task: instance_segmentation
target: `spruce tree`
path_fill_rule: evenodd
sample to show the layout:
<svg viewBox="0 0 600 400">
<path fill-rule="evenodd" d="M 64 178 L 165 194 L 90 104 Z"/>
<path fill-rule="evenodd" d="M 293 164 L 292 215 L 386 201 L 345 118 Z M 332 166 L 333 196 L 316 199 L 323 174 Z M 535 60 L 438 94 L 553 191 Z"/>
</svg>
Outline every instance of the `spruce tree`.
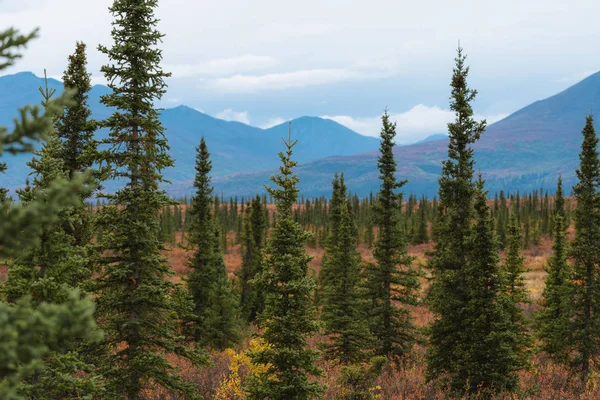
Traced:
<svg viewBox="0 0 600 400">
<path fill-rule="evenodd" d="M 242 309 L 242 314 L 248 322 L 253 322 L 264 309 L 264 295 L 254 280 L 257 275 L 261 273 L 262 269 L 261 263 L 267 224 L 259 194 L 246 206 L 246 214 L 244 218 L 244 227 L 242 236 L 243 250 L 243 255 L 242 266 L 239 277 L 241 284 L 241 297 L 240 301 Z"/>
<path fill-rule="evenodd" d="M 304 245 L 309 235 L 293 218 L 292 208 L 298 198 L 298 178 L 294 174 L 293 169 L 297 164 L 292 158 L 292 148 L 297 143 L 289 138 L 284 142 L 287 150 L 278 154 L 281 160 L 280 173 L 270 179 L 279 187 L 267 189 L 270 195 L 274 198 L 277 210 L 276 219 L 265 249 L 264 270 L 256 279 L 266 292 L 265 309 L 259 318 L 264 331 L 261 336 L 266 347 L 249 354 L 253 363 L 264 367 L 264 371 L 256 373 L 249 378 L 247 390 L 250 399 L 279 399 L 300 400 L 320 397 L 323 389 L 319 383 L 308 378 L 321 375 L 321 371 L 315 364 L 318 352 L 308 348 L 307 337 L 317 330 L 314 307 L 311 303 L 311 292 L 315 289 L 315 285 L 308 273 L 308 264 L 311 258 L 306 252 Z"/>
<path fill-rule="evenodd" d="M 419 284 L 416 271 L 410 266 L 414 258 L 407 254 L 407 240 L 401 217 L 402 192 L 396 192 L 407 182 L 396 180 L 397 166 L 393 152 L 396 124 L 391 122 L 386 109 L 382 117 L 380 153 L 378 160 L 379 177 L 381 181 L 380 190 L 373 208 L 374 222 L 380 229 L 373 253 L 376 262 L 368 265 L 366 271 L 366 280 L 370 330 L 375 340 L 375 354 L 395 358 L 405 356 L 415 342 L 415 331 L 407 305 L 416 303 Z"/>
<path fill-rule="evenodd" d="M 586 124 L 583 130 L 583 141 L 580 156 L 580 168 L 576 171 L 577 182 L 573 189 L 573 193 L 577 203 L 574 213 L 575 231 L 575 237 L 571 244 L 569 255 L 573 260 L 573 273 L 571 279 L 573 290 L 571 301 L 574 313 L 569 328 L 572 336 L 570 342 L 577 355 L 572 361 L 579 373 L 584 384 L 591 372 L 592 361 L 600 351 L 600 292 L 599 285 L 600 239 L 600 197 L 598 193 L 600 182 L 600 163 L 598 151 L 598 139 L 594 129 L 592 115 L 586 118 Z"/>
<path fill-rule="evenodd" d="M 326 353 L 329 358 L 336 359 L 345 364 L 363 361 L 367 355 L 366 351 L 370 346 L 370 335 L 359 290 L 362 262 L 361 257 L 356 248 L 358 231 L 348 196 L 343 174 L 339 178 L 336 173 L 333 183 L 333 191 L 330 210 L 330 238 L 327 246 L 321 271 L 326 273 L 326 279 L 322 279 L 322 300 L 323 308 L 321 318 L 324 324 L 324 331 L 330 338 L 330 342 L 325 344 Z"/>
<path fill-rule="evenodd" d="M 465 64 L 465 56 L 459 46 L 451 83 L 452 90 L 450 107 L 455 113 L 455 121 L 448 124 L 449 133 L 448 158 L 442 163 L 442 175 L 439 180 L 439 204 L 435 222 L 434 232 L 436 243 L 429 266 L 432 271 L 433 278 L 427 299 L 431 310 L 436 317 L 429 329 L 428 368 L 428 378 L 431 379 L 447 375 L 454 388 L 464 388 L 470 371 L 464 369 L 471 365 L 471 369 L 479 369 L 474 360 L 470 360 L 464 349 L 471 345 L 471 339 L 465 335 L 471 321 L 481 314 L 469 304 L 469 297 L 473 283 L 468 274 L 473 248 L 473 223 L 475 216 L 474 202 L 477 189 L 474 179 L 474 155 L 471 145 L 476 142 L 487 127 L 485 121 L 476 122 L 471 104 L 478 92 L 466 86 L 469 69 Z M 482 266 L 486 260 L 480 260 Z"/>
<path fill-rule="evenodd" d="M 547 276 L 540 304 L 542 308 L 536 315 L 537 336 L 541 341 L 540 349 L 551 355 L 555 361 L 566 363 L 568 359 L 568 352 L 571 341 L 570 335 L 571 303 L 571 287 L 570 283 L 571 269 L 567 259 L 568 254 L 565 221 L 565 200 L 563 196 L 562 180 L 559 176 L 555 198 L 555 205 L 552 225 L 553 229 L 553 253 L 549 260 L 546 268 Z"/>
<path fill-rule="evenodd" d="M 194 186 L 197 193 L 191 198 L 188 237 L 188 243 L 194 251 L 188 260 L 188 266 L 192 270 L 187 280 L 189 290 L 194 302 L 194 336 L 198 344 L 212 348 L 223 349 L 231 346 L 240 340 L 240 326 L 238 318 L 238 298 L 232 290 L 223 258 L 221 247 L 220 233 L 212 213 L 212 197 L 213 189 L 210 183 L 210 173 L 212 169 L 209 152 L 203 137 L 197 149 Z"/>
<path fill-rule="evenodd" d="M 165 78 L 170 76 L 160 68 L 161 52 L 157 47 L 163 35 L 155 29 L 158 22 L 154 14 L 158 0 L 115 0 L 110 10 L 114 17 L 112 33 L 113 44 L 111 48 L 100 45 L 99 49 L 111 62 L 101 68 L 112 92 L 101 97 L 101 103 L 115 111 L 100 124 L 110 132 L 103 144 L 102 160 L 112 167 L 110 177 L 125 183 L 113 194 L 103 194 L 109 203 L 100 210 L 99 222 L 103 230 L 102 243 L 104 268 L 97 282 L 98 320 L 106 335 L 103 345 L 106 356 L 101 369 L 107 381 L 108 397 L 126 397 L 131 400 L 145 398 L 144 391 L 152 384 L 189 398 L 198 397 L 192 384 L 184 381 L 175 365 L 166 357 L 173 353 L 198 365 L 204 362 L 204 355 L 186 344 L 179 330 L 179 323 L 183 316 L 192 309 L 192 304 L 180 295 L 180 288 L 168 279 L 173 273 L 165 258 L 160 253 L 163 247 L 159 240 L 159 211 L 173 201 L 158 187 L 163 180 L 162 171 L 174 164 L 168 153 L 168 146 L 155 104 L 165 92 Z"/>
</svg>

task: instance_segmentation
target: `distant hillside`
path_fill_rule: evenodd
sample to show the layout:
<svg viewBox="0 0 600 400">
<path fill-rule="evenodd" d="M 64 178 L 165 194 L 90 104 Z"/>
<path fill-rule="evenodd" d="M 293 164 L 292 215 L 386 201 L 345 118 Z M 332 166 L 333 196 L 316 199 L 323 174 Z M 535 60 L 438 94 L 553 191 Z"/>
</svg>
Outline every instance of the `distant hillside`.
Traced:
<svg viewBox="0 0 600 400">
<path fill-rule="evenodd" d="M 536 102 L 489 126 L 479 142 L 475 146 L 477 163 L 476 168 L 481 170 L 486 180 L 486 188 L 492 193 L 502 189 L 506 191 L 530 191 L 536 187 L 554 191 L 558 175 L 562 175 L 568 192 L 575 181 L 575 170 L 578 165 L 578 154 L 582 138 L 581 131 L 585 123 L 585 117 L 593 110 L 600 110 L 600 73 L 596 73 L 575 85 L 552 97 Z M 377 152 L 368 152 L 359 155 L 321 159 L 301 165 L 297 171 L 300 178 L 300 188 L 305 195 L 329 194 L 331 178 L 335 172 L 344 172 L 350 190 L 361 195 L 377 190 L 379 184 L 376 166 Z M 398 176 L 402 179 L 409 179 L 404 191 L 432 196 L 437 192 L 437 182 L 441 169 L 441 162 L 447 155 L 447 140 L 433 140 L 394 149 L 399 169 Z M 263 173 L 251 173 L 220 178 L 216 180 L 216 189 L 230 195 L 246 195 L 264 190 L 263 185 L 269 183 L 268 177 L 275 171 Z M 595 125 L 600 128 L 598 117 Z"/>
<path fill-rule="evenodd" d="M 213 176 L 218 177 L 238 172 L 267 170 L 276 168 L 279 162 L 278 153 L 282 147 L 281 137 L 287 137 L 288 122 L 265 130 L 240 123 L 217 119 L 186 106 L 181 106 L 162 111 L 161 118 L 176 166 L 165 171 L 166 177 L 182 190 L 188 190 L 194 174 L 195 147 L 203 134 L 206 138 L 213 160 Z M 361 135 L 331 120 L 312 117 L 302 117 L 292 121 L 294 135 L 299 141 L 295 155 L 296 160 L 303 163 L 330 156 L 349 155 L 377 149 L 379 145 L 379 139 Z M 38 90 L 44 80 L 28 72 L 0 77 L 0 125 L 10 125 L 18 107 L 28 104 L 39 104 L 41 96 Z M 24 155 L 15 157 L 5 157 L 9 167 L 6 175 L 2 176 L 2 185 L 11 188 L 22 186 L 29 171 L 25 164 L 32 156 Z M 97 85 L 92 88 L 89 101 L 94 118 L 102 119 L 110 115 L 110 110 L 99 103 L 100 96 L 111 92 L 106 86 Z M 58 94 L 62 89 L 62 82 L 49 78 L 49 86 L 56 89 Z M 97 136 L 101 137 L 108 133 L 100 131 Z"/>
<path fill-rule="evenodd" d="M 431 135 L 426 138 L 415 143 L 423 143 L 438 140 L 443 140 L 448 138 L 448 135 L 446 134 L 440 133 L 442 134 L 437 134 Z"/>
</svg>

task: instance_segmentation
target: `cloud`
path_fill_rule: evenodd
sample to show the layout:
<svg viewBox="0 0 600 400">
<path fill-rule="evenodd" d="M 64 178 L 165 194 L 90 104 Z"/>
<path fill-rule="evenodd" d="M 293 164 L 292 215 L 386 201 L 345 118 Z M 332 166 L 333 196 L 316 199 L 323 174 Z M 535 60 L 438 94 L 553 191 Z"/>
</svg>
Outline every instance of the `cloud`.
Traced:
<svg viewBox="0 0 600 400">
<path fill-rule="evenodd" d="M 208 76 L 222 76 L 229 75 L 246 71 L 253 71 L 260 70 L 276 66 L 278 63 L 275 58 L 268 56 L 253 55 L 252 54 L 235 57 L 216 59 L 206 61 L 194 64 L 166 64 L 163 68 L 164 70 L 172 73 L 174 78 L 182 78 Z"/>
<path fill-rule="evenodd" d="M 260 128 L 264 129 L 268 129 L 275 126 L 279 125 L 289 120 L 278 117 L 276 117 L 268 120 L 263 124 L 259 125 Z"/>
<path fill-rule="evenodd" d="M 231 109 L 225 109 L 214 116 L 217 118 L 222 119 L 228 121 L 235 121 L 243 123 L 250 126 L 250 120 L 249 113 L 246 111 L 238 112 Z"/>
<path fill-rule="evenodd" d="M 376 75 L 365 71 L 339 68 L 333 69 L 315 69 L 299 70 L 291 72 L 273 73 L 262 75 L 244 75 L 240 74 L 224 78 L 218 78 L 212 81 L 209 85 L 213 88 L 219 91 L 231 93 L 248 93 L 269 90 L 278 90 L 328 84 L 339 82 L 373 78 Z"/>
<path fill-rule="evenodd" d="M 410 144 L 426 138 L 433 134 L 443 133 L 447 132 L 447 123 L 451 122 L 454 118 L 454 112 L 435 106 L 430 107 L 420 104 L 403 113 L 390 113 L 391 120 L 397 122 L 397 129 L 396 144 Z M 345 115 L 330 116 L 326 115 L 321 118 L 331 119 L 359 133 L 369 136 L 378 136 L 381 128 L 381 120 L 380 116 L 363 118 L 355 118 Z M 486 119 L 489 125 L 507 116 L 507 114 L 497 114 L 499 115 L 475 116 L 477 120 Z"/>
</svg>

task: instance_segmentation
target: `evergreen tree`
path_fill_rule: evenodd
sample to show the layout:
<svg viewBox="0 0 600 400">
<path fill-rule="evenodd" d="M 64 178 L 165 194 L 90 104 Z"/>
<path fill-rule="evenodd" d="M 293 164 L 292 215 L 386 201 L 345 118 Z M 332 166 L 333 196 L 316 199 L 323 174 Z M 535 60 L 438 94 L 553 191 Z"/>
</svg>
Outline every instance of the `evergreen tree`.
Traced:
<svg viewBox="0 0 600 400">
<path fill-rule="evenodd" d="M 231 346 L 240 340 L 240 327 L 238 317 L 238 300 L 231 288 L 221 248 L 221 235 L 212 212 L 212 197 L 213 189 L 210 183 L 210 173 L 212 169 L 209 152 L 204 138 L 202 138 L 196 154 L 196 173 L 194 184 L 197 193 L 191 198 L 188 243 L 195 251 L 188 260 L 188 265 L 192 270 L 187 280 L 189 290 L 194 302 L 194 335 L 197 342 L 201 345 L 219 349 L 223 349 Z"/>
<path fill-rule="evenodd" d="M 555 198 L 555 206 L 553 218 L 553 255 L 549 258 L 546 270 L 548 274 L 545 282 L 545 286 L 540 304 L 542 308 L 536 316 L 537 330 L 537 336 L 542 342 L 541 349 L 551 355 L 556 361 L 564 363 L 568 361 L 568 351 L 571 341 L 570 335 L 571 303 L 571 288 L 569 280 L 571 275 L 571 268 L 567 259 L 567 245 L 565 219 L 565 200 L 563 196 L 562 179 L 559 176 Z"/>
<path fill-rule="evenodd" d="M 186 300 L 178 286 L 167 278 L 174 273 L 160 253 L 163 247 L 159 240 L 159 213 L 162 208 L 173 203 L 158 186 L 163 181 L 162 170 L 174 164 L 168 153 L 168 146 L 155 104 L 165 92 L 165 78 L 170 75 L 160 69 L 161 51 L 157 47 L 163 35 L 156 30 L 157 20 L 153 14 L 158 0 L 115 0 L 110 10 L 114 17 L 111 48 L 99 45 L 99 49 L 111 62 L 101 68 L 112 92 L 101 97 L 101 103 L 115 111 L 100 125 L 110 131 L 101 157 L 111 168 L 110 178 L 122 180 L 125 184 L 113 194 L 106 194 L 109 203 L 100 210 L 99 221 L 103 231 L 104 269 L 97 281 L 97 295 L 98 319 L 106 335 L 103 345 L 105 357 L 102 366 L 102 371 L 107 380 L 108 397 L 126 397 L 131 400 L 143 398 L 145 389 L 151 384 L 165 388 L 169 392 L 180 393 L 187 398 L 198 398 L 192 384 L 184 381 L 166 355 L 175 353 L 197 366 L 205 361 L 204 355 L 186 344 L 179 330 L 179 322 L 192 308 L 191 302 Z"/>
<path fill-rule="evenodd" d="M 412 269 L 411 264 L 414 258 L 407 254 L 407 237 L 401 219 L 402 193 L 395 190 L 402 188 L 406 181 L 398 182 L 395 176 L 397 166 L 393 152 L 396 124 L 391 122 L 386 110 L 382 117 L 381 141 L 378 162 L 381 184 L 376 203 L 373 208 L 375 224 L 380 228 L 373 255 L 377 263 L 367 265 L 366 280 L 370 327 L 375 340 L 375 354 L 394 358 L 404 356 L 410 349 L 415 339 L 415 329 L 412 323 L 410 313 L 404 306 L 408 304 L 415 304 L 417 297 L 416 292 L 419 286 L 416 271 Z M 400 303 L 398 308 L 395 303 Z"/>
<path fill-rule="evenodd" d="M 241 290 L 241 300 L 242 314 L 248 322 L 253 322 L 264 309 L 264 294 L 254 282 L 256 275 L 261 273 L 262 269 L 261 263 L 267 224 L 260 197 L 258 194 L 246 208 L 246 215 L 244 219 L 244 228 L 242 238 L 244 248 L 243 253 L 242 267 L 240 272 Z"/>
<path fill-rule="evenodd" d="M 429 307 L 437 317 L 431 325 L 429 331 L 430 344 L 427 355 L 429 379 L 445 376 L 454 390 L 459 391 L 476 389 L 479 385 L 486 390 L 512 389 L 516 383 L 515 373 L 519 364 L 514 360 L 521 360 L 510 343 L 513 333 L 506 307 L 500 307 L 502 285 L 498 263 L 497 243 L 493 235 L 489 208 L 486 203 L 482 180 L 477 184 L 474 179 L 474 155 L 471 145 L 477 141 L 486 128 L 486 121 L 476 122 L 471 104 L 478 93 L 467 86 L 468 68 L 461 48 L 459 47 L 452 79 L 451 109 L 456 113 L 455 121 L 448 124 L 449 132 L 448 159 L 443 162 L 442 175 L 439 181 L 439 210 L 437 214 L 436 229 L 437 242 L 429 265 L 434 276 L 428 296 Z"/>
<path fill-rule="evenodd" d="M 574 313 L 570 327 L 572 349 L 578 354 L 572 361 L 574 365 L 579 371 L 584 384 L 591 372 L 591 362 L 600 351 L 600 296 L 598 263 L 600 262 L 600 197 L 598 193 L 598 188 L 600 184 L 600 163 L 598 151 L 598 139 L 594 129 L 592 116 L 588 116 L 583 131 L 583 141 L 580 156 L 580 168 L 576 171 L 577 182 L 573 189 L 573 193 L 578 203 L 574 212 L 575 232 L 575 237 L 571 245 L 569 254 L 573 261 L 573 272 L 571 282 L 573 286 L 573 294 L 571 301 Z"/>
<path fill-rule="evenodd" d="M 308 234 L 293 218 L 292 207 L 298 199 L 297 178 L 293 173 L 293 169 L 297 164 L 292 158 L 292 148 L 297 143 L 289 138 L 285 141 L 286 151 L 279 154 L 281 161 L 280 174 L 271 178 L 278 188 L 267 188 L 270 195 L 275 199 L 277 210 L 276 220 L 265 249 L 264 270 L 256 279 L 266 292 L 265 309 L 259 318 L 264 330 L 261 336 L 265 344 L 265 348 L 249 353 L 254 364 L 263 366 L 263 371 L 250 376 L 247 390 L 250 399 L 279 399 L 300 400 L 320 397 L 323 389 L 319 383 L 308 378 L 312 376 L 318 376 L 322 372 L 315 364 L 317 352 L 308 348 L 307 337 L 316 331 L 315 311 L 311 301 L 311 293 L 315 287 L 314 281 L 308 276 L 308 263 L 310 259 L 304 247 Z"/>
<path fill-rule="evenodd" d="M 359 291 L 359 287 L 361 275 L 361 257 L 356 249 L 357 237 L 358 232 L 344 182 L 343 173 L 340 178 L 336 173 L 333 183 L 333 191 L 330 212 L 330 228 L 331 234 L 325 254 L 321 273 L 325 273 L 326 277 L 322 281 L 322 298 L 323 309 L 321 318 L 324 323 L 325 333 L 330 336 L 330 341 L 325 346 L 328 357 L 336 359 L 345 364 L 353 363 L 364 360 L 370 344 L 370 336 Z"/>
</svg>

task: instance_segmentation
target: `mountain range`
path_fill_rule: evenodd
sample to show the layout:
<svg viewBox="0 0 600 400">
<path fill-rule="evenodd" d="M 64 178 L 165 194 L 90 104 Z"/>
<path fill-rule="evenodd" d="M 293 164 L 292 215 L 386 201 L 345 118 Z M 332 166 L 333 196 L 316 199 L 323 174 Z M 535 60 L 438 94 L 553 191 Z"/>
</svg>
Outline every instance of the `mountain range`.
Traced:
<svg viewBox="0 0 600 400">
<path fill-rule="evenodd" d="M 587 114 L 600 108 L 600 71 L 556 95 L 534 103 L 489 126 L 481 138 L 474 146 L 478 169 L 486 180 L 486 187 L 490 192 L 541 189 L 553 191 L 558 175 L 562 175 L 567 189 L 574 184 L 583 125 Z M 194 171 L 194 149 L 203 135 L 206 139 L 213 160 L 213 180 L 216 190 L 228 196 L 245 196 L 262 192 L 279 165 L 278 152 L 283 150 L 282 137 L 287 137 L 289 125 L 285 123 L 268 129 L 262 129 L 241 123 L 216 119 L 185 105 L 161 111 L 161 117 L 176 165 L 164 173 L 172 184 L 165 188 L 173 195 L 190 194 Z M 296 171 L 300 179 L 299 188 L 305 196 L 326 195 L 330 192 L 332 175 L 336 172 L 343 172 L 350 190 L 362 196 L 377 190 L 379 184 L 377 171 L 378 139 L 361 135 L 331 120 L 314 117 L 302 117 L 292 121 L 292 138 L 299 141 L 294 149 L 294 159 L 300 163 Z M 418 143 L 395 148 L 399 179 L 408 179 L 405 192 L 433 196 L 437 190 L 437 182 L 447 150 L 447 137 L 443 134 L 436 134 Z M 17 108 L 25 104 L 37 103 L 41 99 L 38 90 L 44 80 L 28 72 L 0 77 L 0 125 L 10 124 Z M 31 156 L 5 157 L 9 165 L 8 173 L 0 178 L 1 186 L 13 188 L 23 185 L 27 174 L 25 163 Z M 109 92 L 107 86 L 95 85 L 90 94 L 90 105 L 94 118 L 101 119 L 110 114 L 110 110 L 99 103 L 100 96 Z M 57 80 L 49 79 L 49 86 L 61 91 L 63 85 Z M 99 131 L 101 138 L 107 132 Z"/>
<path fill-rule="evenodd" d="M 562 175 L 567 193 L 575 183 L 576 177 L 575 172 L 579 162 L 578 156 L 582 140 L 581 132 L 585 124 L 585 118 L 592 112 L 600 109 L 600 71 L 580 82 L 549 98 L 535 102 L 515 112 L 502 120 L 490 125 L 475 145 L 476 169 L 480 171 L 486 181 L 486 189 L 492 194 L 501 190 L 508 192 L 530 192 L 536 188 L 554 192 L 558 176 Z M 343 172 L 350 190 L 362 196 L 377 191 L 379 185 L 377 168 L 377 151 L 348 156 L 326 158 L 303 164 L 296 170 L 300 181 L 300 189 L 307 197 L 330 193 L 331 180 L 334 172 Z M 437 183 L 441 170 L 441 162 L 447 156 L 447 138 L 435 136 L 430 140 L 394 149 L 399 178 L 409 180 L 404 189 L 405 193 L 424 194 L 432 197 L 437 191 Z M 262 173 L 249 173 L 215 179 L 215 185 L 218 190 L 231 195 L 246 195 L 263 190 L 263 185 L 268 184 L 273 171 Z M 600 126 L 596 118 L 595 126 L 598 133 Z"/>
<path fill-rule="evenodd" d="M 238 122 L 218 119 L 186 106 L 180 106 L 161 111 L 160 117 L 171 149 L 170 153 L 175 160 L 175 167 L 165 171 L 165 177 L 176 184 L 193 180 L 195 156 L 194 147 L 198 145 L 202 136 L 206 139 L 211 155 L 214 177 L 219 177 L 235 173 L 275 169 L 279 164 L 278 152 L 282 150 L 282 137 L 287 137 L 289 124 L 285 123 L 264 130 Z M 314 117 L 302 117 L 292 120 L 294 139 L 298 139 L 298 144 L 294 150 L 294 157 L 298 162 L 303 163 L 335 155 L 350 155 L 366 151 L 376 150 L 379 145 L 379 139 L 361 135 L 331 120 Z M 10 125 L 18 107 L 28 104 L 39 103 L 41 98 L 38 88 L 44 84 L 44 80 L 29 72 L 24 72 L 0 77 L 0 125 Z M 32 156 L 28 154 L 13 157 L 8 155 L 4 157 L 8 164 L 7 174 L 0 177 L 1 186 L 12 188 L 22 186 L 29 171 L 25 164 Z M 106 86 L 94 85 L 88 97 L 93 119 L 105 119 L 111 111 L 100 103 L 100 97 L 111 91 Z M 62 83 L 54 79 L 48 79 L 49 88 L 56 89 L 56 96 L 62 92 Z M 97 136 L 104 137 L 108 132 L 100 130 Z"/>
</svg>

